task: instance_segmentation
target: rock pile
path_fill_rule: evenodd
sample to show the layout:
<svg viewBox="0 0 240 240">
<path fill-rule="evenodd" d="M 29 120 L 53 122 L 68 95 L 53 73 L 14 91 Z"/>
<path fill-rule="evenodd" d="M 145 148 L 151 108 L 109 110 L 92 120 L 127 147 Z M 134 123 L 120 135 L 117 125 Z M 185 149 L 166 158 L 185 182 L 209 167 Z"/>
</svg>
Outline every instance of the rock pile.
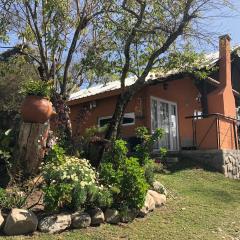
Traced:
<svg viewBox="0 0 240 240">
<path fill-rule="evenodd" d="M 1 213 L 0 209 L 0 229 L 2 229 L 3 233 L 9 236 L 31 234 L 37 230 L 37 229 L 41 232 L 53 234 L 62 232 L 68 229 L 77 229 L 86 228 L 90 226 L 98 226 L 104 223 L 104 222 L 112 224 L 127 223 L 133 221 L 137 217 L 145 217 L 148 213 L 153 211 L 154 209 L 165 205 L 166 201 L 166 195 L 153 190 L 148 190 L 145 200 L 144 206 L 140 210 L 132 209 L 128 209 L 124 211 L 119 211 L 115 209 L 108 209 L 104 212 L 99 208 L 95 208 L 91 209 L 86 212 L 79 211 L 71 214 L 67 213 L 54 214 L 49 216 L 41 217 L 38 219 L 36 215 L 31 211 L 23 209 L 14 208 L 5 218 Z M 156 186 L 160 187 L 161 191 L 166 194 L 166 191 L 162 189 L 162 185 L 156 184 Z"/>
</svg>

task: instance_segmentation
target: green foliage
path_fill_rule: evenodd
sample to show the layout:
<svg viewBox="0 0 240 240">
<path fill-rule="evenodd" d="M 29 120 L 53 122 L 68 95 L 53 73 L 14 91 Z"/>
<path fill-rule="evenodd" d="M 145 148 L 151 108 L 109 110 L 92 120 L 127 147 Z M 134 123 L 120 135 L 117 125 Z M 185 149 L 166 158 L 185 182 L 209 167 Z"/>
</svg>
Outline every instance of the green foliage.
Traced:
<svg viewBox="0 0 240 240">
<path fill-rule="evenodd" d="M 73 151 L 75 156 L 82 157 L 89 159 L 93 163 L 95 159 L 98 154 L 98 149 L 99 151 L 98 145 L 91 144 L 99 140 L 103 140 L 103 137 L 106 130 L 106 127 L 102 127 L 94 126 L 90 128 L 88 128 L 86 129 L 83 135 L 78 137 L 73 140 L 74 144 L 74 149 Z"/>
<path fill-rule="evenodd" d="M 19 129 L 16 129 L 17 126 L 13 126 L 12 125 L 13 129 L 3 130 L 0 129 L 0 155 L 1 175 L 1 187 L 6 187 L 11 179 L 13 179 L 13 174 L 15 174 L 16 165 L 18 164 L 14 158 L 14 152 L 16 148 L 17 144 L 17 138 Z"/>
<path fill-rule="evenodd" d="M 47 210 L 55 210 L 61 208 L 66 208 L 70 209 L 75 210 L 86 207 L 93 206 L 109 206 L 111 203 L 111 196 L 109 191 L 104 187 L 99 185 L 97 179 L 97 175 L 95 171 L 86 159 L 81 159 L 74 157 L 64 156 L 61 148 L 55 148 L 52 153 L 52 154 L 48 156 L 48 160 L 42 168 L 42 173 L 45 179 L 46 185 L 43 189 L 44 193 L 44 202 Z M 51 156 L 53 157 L 51 162 Z"/>
<path fill-rule="evenodd" d="M 123 139 L 119 139 L 115 141 L 113 141 L 111 149 L 111 151 L 107 153 L 104 157 L 105 158 L 107 162 L 111 162 L 116 167 L 114 168 L 119 168 L 120 165 L 125 161 L 128 151 L 128 149 L 126 145 L 126 141 L 122 140 Z"/>
<path fill-rule="evenodd" d="M 127 151 L 126 142 L 122 140 L 117 140 L 113 143 L 111 151 L 110 151 L 104 156 L 104 160 L 100 167 L 100 180 L 104 184 L 110 186 L 110 190 L 112 191 L 114 206 L 120 209 L 124 206 L 126 206 L 130 208 L 134 208 L 138 209 L 142 207 L 144 203 L 145 198 L 148 187 L 144 174 L 144 170 L 139 164 L 138 158 L 127 158 Z"/>
<path fill-rule="evenodd" d="M 2 161 L 10 167 L 11 167 L 10 161 L 14 148 L 14 138 L 13 131 L 10 129 L 6 131 L 0 131 L 0 160 Z"/>
<path fill-rule="evenodd" d="M 26 198 L 22 196 L 16 191 L 9 192 L 4 189 L 0 188 L 0 209 L 9 209 L 7 210 L 14 208 L 21 208 L 24 204 L 26 200 Z"/>
<path fill-rule="evenodd" d="M 162 137 L 164 133 L 162 129 L 156 129 L 154 133 L 152 134 L 150 134 L 148 129 L 145 127 L 138 127 L 136 130 L 136 135 L 141 141 L 141 143 L 136 146 L 135 151 L 135 155 L 139 160 L 141 166 L 143 166 L 148 163 L 151 158 L 150 156 L 153 148 L 154 143 Z M 163 148 L 162 151 L 164 151 Z"/>
<path fill-rule="evenodd" d="M 8 131 L 0 131 L 0 149 L 11 152 L 13 149 L 11 145 L 11 144 L 13 140 L 12 130 L 10 129 L 6 130 Z"/>
<path fill-rule="evenodd" d="M 121 190 L 120 194 L 122 202 L 123 205 L 127 205 L 130 208 L 137 208 L 137 209 L 142 207 L 144 203 L 148 186 L 148 185 L 145 179 L 143 167 L 142 169 L 140 165 L 139 166 L 138 159 L 132 157 L 130 158 L 126 158 L 125 163 L 122 167 L 123 171 L 123 175 L 121 183 Z"/>
<path fill-rule="evenodd" d="M 5 151 L 4 151 L 0 149 L 0 160 L 4 160 L 6 162 L 11 158 L 11 154 L 9 152 Z"/>
<path fill-rule="evenodd" d="M 154 161 L 155 160 L 149 159 L 148 163 L 147 163 L 143 166 L 144 172 L 145 177 L 147 182 L 148 182 L 148 184 L 152 185 L 153 181 L 154 183 L 155 177 L 155 165 Z"/>
<path fill-rule="evenodd" d="M 51 82 L 47 82 L 39 80 L 37 81 L 30 80 L 30 81 L 25 82 L 22 84 L 21 93 L 21 94 L 26 95 L 32 95 L 36 96 L 45 97 L 49 98 L 51 94 Z"/>
<path fill-rule="evenodd" d="M 141 140 L 141 143 L 136 146 L 134 155 L 139 159 L 139 162 L 141 166 L 143 166 L 145 173 L 145 177 L 147 181 L 150 185 L 153 183 L 155 176 L 155 162 L 152 158 L 151 160 L 151 154 L 153 147 L 154 143 L 162 137 L 164 133 L 162 129 L 156 129 L 156 131 L 152 134 L 151 135 L 146 127 L 140 127 L 136 129 L 136 133 L 137 137 Z M 166 154 L 167 150 L 164 148 L 160 148 L 160 154 L 162 157 Z"/>
<path fill-rule="evenodd" d="M 164 167 L 165 166 L 161 163 L 159 162 L 155 162 L 157 163 L 154 163 L 153 169 L 154 173 L 164 173 L 165 172 Z"/>
<path fill-rule="evenodd" d="M 20 106 L 24 98 L 23 94 L 19 94 L 21 87 L 24 82 L 28 81 L 30 76 L 35 79 L 37 79 L 37 76 L 33 66 L 29 63 L 26 57 L 20 56 L 13 56 L 9 57 L 7 61 L 0 61 L 0 97 L 1 95 L 0 102 L 0 111 L 17 113 L 20 109 Z"/>
<path fill-rule="evenodd" d="M 84 134 L 84 138 L 85 138 L 89 141 L 92 137 L 102 135 L 100 134 L 104 134 L 107 128 L 108 127 L 103 127 L 93 126 L 91 127 L 86 129 Z"/>
<path fill-rule="evenodd" d="M 65 159 L 65 150 L 61 147 L 59 145 L 55 144 L 48 152 L 45 158 L 46 162 L 50 163 L 51 161 L 51 163 L 60 164 L 64 163 Z"/>
</svg>

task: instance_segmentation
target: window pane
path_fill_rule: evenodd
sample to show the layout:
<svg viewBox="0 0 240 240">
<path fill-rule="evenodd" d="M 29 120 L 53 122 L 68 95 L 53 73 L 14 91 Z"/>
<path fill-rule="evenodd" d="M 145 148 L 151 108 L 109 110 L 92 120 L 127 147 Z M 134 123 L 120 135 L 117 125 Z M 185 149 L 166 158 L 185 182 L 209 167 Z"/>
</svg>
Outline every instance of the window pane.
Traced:
<svg viewBox="0 0 240 240">
<path fill-rule="evenodd" d="M 135 122 L 135 114 L 133 113 L 126 113 L 123 118 L 122 124 L 125 125 L 130 124 L 134 124 Z"/>
<path fill-rule="evenodd" d="M 135 114 L 133 113 L 126 113 L 126 115 L 125 113 L 122 121 L 122 125 L 131 125 L 135 124 Z M 108 124 L 110 124 L 110 122 L 112 118 L 110 117 L 101 117 L 99 120 L 99 126 L 102 127 Z"/>
<path fill-rule="evenodd" d="M 111 119 L 112 118 L 102 118 L 104 119 L 100 119 L 99 122 L 99 126 L 102 127 L 110 123 Z"/>
<path fill-rule="evenodd" d="M 157 106 L 157 102 L 156 100 L 152 100 L 152 112 L 151 110 L 152 117 L 151 115 L 152 123 L 152 129 L 153 131 L 158 128 L 158 117 Z"/>
</svg>

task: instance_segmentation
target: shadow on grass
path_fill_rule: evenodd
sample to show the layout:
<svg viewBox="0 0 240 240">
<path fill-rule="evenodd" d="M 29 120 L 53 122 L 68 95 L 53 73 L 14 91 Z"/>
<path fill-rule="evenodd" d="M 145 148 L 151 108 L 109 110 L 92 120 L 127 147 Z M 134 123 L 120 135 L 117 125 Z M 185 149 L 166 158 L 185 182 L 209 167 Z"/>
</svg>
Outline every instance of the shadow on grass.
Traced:
<svg viewBox="0 0 240 240">
<path fill-rule="evenodd" d="M 238 203 L 239 201 L 239 197 L 236 196 L 226 190 L 222 189 L 222 190 L 209 186 L 210 187 L 198 188 L 191 188 L 190 190 L 195 194 L 197 194 L 206 201 L 206 199 L 208 199 L 208 203 L 212 202 L 218 205 L 221 203 L 225 204 L 229 204 Z"/>
<path fill-rule="evenodd" d="M 201 163 L 185 158 L 184 159 L 180 158 L 179 157 L 179 161 L 175 163 L 167 164 L 169 163 L 163 163 L 165 167 L 166 170 L 167 168 L 167 173 L 170 174 L 180 171 L 190 169 L 202 169 L 206 171 L 215 172 L 217 172 L 214 168 L 205 164 Z"/>
</svg>

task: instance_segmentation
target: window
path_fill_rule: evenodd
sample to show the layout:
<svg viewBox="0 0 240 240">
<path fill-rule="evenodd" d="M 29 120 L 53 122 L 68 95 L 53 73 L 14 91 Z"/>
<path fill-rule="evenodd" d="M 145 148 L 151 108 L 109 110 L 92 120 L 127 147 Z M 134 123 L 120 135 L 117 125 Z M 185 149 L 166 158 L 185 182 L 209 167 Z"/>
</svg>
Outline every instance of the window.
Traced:
<svg viewBox="0 0 240 240">
<path fill-rule="evenodd" d="M 99 128 L 100 127 L 102 127 L 110 123 L 112 117 L 110 116 L 106 117 L 100 117 L 98 121 Z"/>
<path fill-rule="evenodd" d="M 198 110 L 194 110 L 194 116 L 196 116 L 195 119 L 202 119 L 202 112 Z"/>
<path fill-rule="evenodd" d="M 125 126 L 134 125 L 135 123 L 135 113 L 125 113 L 123 118 L 122 125 Z M 110 123 L 112 117 L 111 116 L 107 116 L 105 117 L 101 117 L 98 119 L 98 123 L 99 127 L 102 127 Z"/>
</svg>

